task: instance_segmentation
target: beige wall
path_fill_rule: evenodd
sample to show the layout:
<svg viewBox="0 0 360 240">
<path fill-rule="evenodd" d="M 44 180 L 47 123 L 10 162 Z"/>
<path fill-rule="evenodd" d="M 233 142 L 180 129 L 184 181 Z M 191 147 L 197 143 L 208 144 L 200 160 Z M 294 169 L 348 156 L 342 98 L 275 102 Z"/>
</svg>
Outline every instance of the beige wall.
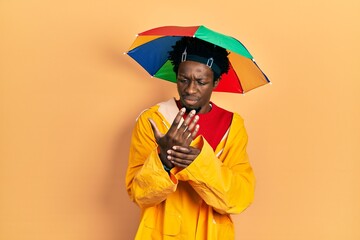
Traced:
<svg viewBox="0 0 360 240">
<path fill-rule="evenodd" d="M 131 239 L 136 231 L 139 209 L 128 198 L 123 185 L 131 130 L 138 113 L 148 106 L 176 95 L 175 86 L 167 82 L 151 78 L 131 59 L 122 53 L 129 47 L 137 33 L 150 28 L 165 25 L 194 25 L 203 24 L 215 30 L 237 37 L 246 45 L 273 83 L 243 95 L 215 93 L 212 99 L 221 106 L 240 113 L 245 119 L 249 137 L 248 149 L 257 178 L 256 200 L 243 214 L 234 217 L 237 239 L 256 240 L 360 240 L 360 99 L 359 95 L 360 85 L 360 4 L 359 0 L 245 1 L 168 1 L 123 2 L 114 0 L 96 1 L 44 1 L 0 0 L 0 240 L 102 240 Z"/>
</svg>

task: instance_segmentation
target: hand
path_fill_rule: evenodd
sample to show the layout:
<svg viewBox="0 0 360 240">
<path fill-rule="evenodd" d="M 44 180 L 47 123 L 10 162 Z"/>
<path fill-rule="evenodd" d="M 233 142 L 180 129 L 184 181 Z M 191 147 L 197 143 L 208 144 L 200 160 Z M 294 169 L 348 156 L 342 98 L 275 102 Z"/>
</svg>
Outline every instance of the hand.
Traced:
<svg viewBox="0 0 360 240">
<path fill-rule="evenodd" d="M 173 164 L 167 160 L 167 150 L 171 149 L 174 146 L 189 146 L 192 141 L 196 136 L 199 130 L 199 126 L 197 123 L 199 118 L 196 114 L 195 110 L 191 111 L 181 125 L 180 122 L 185 112 L 185 108 L 182 108 L 178 113 L 173 122 L 170 128 L 166 134 L 162 134 L 158 129 L 155 122 L 151 119 L 149 119 L 152 129 L 153 129 L 155 138 L 160 150 L 160 157 L 162 161 L 165 165 L 169 167 L 173 167 Z"/>
<path fill-rule="evenodd" d="M 179 146 L 173 146 L 172 149 L 171 149 L 167 151 L 168 155 L 167 158 L 173 165 L 184 168 L 190 165 L 200 153 L 200 150 L 196 148 L 188 146 L 189 147 Z"/>
</svg>

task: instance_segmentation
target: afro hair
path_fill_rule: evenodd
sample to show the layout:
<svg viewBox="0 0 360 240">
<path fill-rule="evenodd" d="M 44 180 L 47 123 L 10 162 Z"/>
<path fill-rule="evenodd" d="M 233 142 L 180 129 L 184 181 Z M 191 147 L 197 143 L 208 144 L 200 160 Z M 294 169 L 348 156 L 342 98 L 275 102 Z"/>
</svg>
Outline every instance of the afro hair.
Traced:
<svg viewBox="0 0 360 240">
<path fill-rule="evenodd" d="M 214 73 L 214 81 L 218 79 L 221 75 L 228 72 L 230 63 L 227 57 L 229 53 L 223 48 L 213 44 L 197 38 L 193 37 L 183 37 L 176 42 L 174 46 L 172 46 L 173 50 L 169 52 L 169 59 L 173 65 L 173 71 L 177 74 L 179 66 L 182 61 L 182 55 L 186 48 L 186 53 L 193 55 L 197 55 L 206 58 L 213 58 L 215 63 L 220 69 L 220 74 Z"/>
</svg>

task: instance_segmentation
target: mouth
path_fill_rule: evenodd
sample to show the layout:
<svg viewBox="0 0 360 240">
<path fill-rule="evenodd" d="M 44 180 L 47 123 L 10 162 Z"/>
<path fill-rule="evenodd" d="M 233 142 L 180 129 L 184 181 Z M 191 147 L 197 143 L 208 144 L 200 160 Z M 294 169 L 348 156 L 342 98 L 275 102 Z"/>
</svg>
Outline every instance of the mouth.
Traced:
<svg viewBox="0 0 360 240">
<path fill-rule="evenodd" d="M 190 96 L 183 96 L 182 100 L 183 100 L 184 105 L 191 106 L 193 106 L 197 104 L 199 100 L 198 98 Z"/>
<path fill-rule="evenodd" d="M 186 112 L 188 113 L 192 110 L 195 110 L 197 114 L 201 110 L 201 106 L 199 106 L 199 103 L 198 103 L 200 99 L 196 97 L 192 96 L 186 96 L 182 95 L 180 100 L 183 106 L 184 107 L 186 108 Z"/>
</svg>

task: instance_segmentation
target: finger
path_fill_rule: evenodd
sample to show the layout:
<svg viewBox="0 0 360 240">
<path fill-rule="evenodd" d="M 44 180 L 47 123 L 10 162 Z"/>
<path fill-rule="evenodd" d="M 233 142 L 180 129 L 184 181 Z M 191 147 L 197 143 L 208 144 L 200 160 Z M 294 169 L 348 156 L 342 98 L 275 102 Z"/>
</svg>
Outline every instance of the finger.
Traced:
<svg viewBox="0 0 360 240">
<path fill-rule="evenodd" d="M 188 135 L 184 137 L 186 138 L 185 141 L 185 146 L 188 145 L 190 145 L 193 140 L 194 139 L 195 139 L 198 133 L 200 126 L 197 124 L 192 132 L 191 131 L 189 132 L 184 132 Z"/>
<path fill-rule="evenodd" d="M 184 108 L 182 108 L 178 113 L 175 118 L 169 130 L 170 131 L 176 131 L 174 130 L 178 129 L 179 124 L 182 118 L 185 113 L 186 109 Z"/>
<path fill-rule="evenodd" d="M 184 146 L 189 146 L 193 139 L 191 136 L 192 136 L 192 133 L 190 132 L 184 132 L 185 135 L 186 133 Z"/>
<path fill-rule="evenodd" d="M 190 153 L 191 151 L 191 149 L 186 147 L 178 146 L 173 146 L 172 149 L 170 149 L 166 152 L 170 155 L 177 155 L 178 157 L 182 156 L 178 154 L 181 154 L 186 155 Z"/>
<path fill-rule="evenodd" d="M 157 126 L 153 119 L 149 118 L 148 119 L 151 125 L 152 129 L 154 133 L 155 139 L 158 140 L 162 135 L 158 128 L 157 127 Z"/>
<path fill-rule="evenodd" d="M 197 116 L 196 114 L 195 117 L 193 117 L 191 122 L 190 123 L 188 127 L 188 131 L 192 132 L 194 128 L 195 127 L 197 122 L 198 122 L 199 118 L 198 114 Z"/>
<path fill-rule="evenodd" d="M 187 117 L 186 117 L 184 121 L 179 128 L 180 131 L 180 128 L 182 132 L 183 130 L 183 132 L 187 131 L 188 127 L 189 127 L 190 123 L 196 112 L 195 110 L 191 110 Z"/>
<path fill-rule="evenodd" d="M 184 159 L 171 156 L 168 156 L 168 160 L 170 160 L 172 164 L 178 166 L 182 167 L 186 167 L 192 163 L 194 159 Z"/>
<path fill-rule="evenodd" d="M 191 134 L 191 138 L 194 139 L 195 139 L 195 138 L 197 135 L 199 131 L 200 127 L 198 124 L 196 124 L 194 130 Z"/>
<path fill-rule="evenodd" d="M 168 151 L 168 154 L 172 155 L 178 153 L 180 153 L 188 155 L 195 158 L 200 154 L 201 150 L 197 148 L 193 147 L 174 146 L 173 146 L 171 150 L 170 148 Z"/>
<path fill-rule="evenodd" d="M 170 158 L 176 158 L 186 160 L 193 160 L 199 155 L 200 151 L 201 150 L 192 147 L 190 148 L 185 148 L 179 147 L 175 148 L 177 150 L 174 150 L 174 147 L 173 148 L 168 150 L 167 153 Z"/>
<path fill-rule="evenodd" d="M 186 164 L 177 162 L 172 162 L 174 166 L 181 167 L 179 168 L 184 168 L 188 167 L 191 163 L 191 162 Z"/>
</svg>

